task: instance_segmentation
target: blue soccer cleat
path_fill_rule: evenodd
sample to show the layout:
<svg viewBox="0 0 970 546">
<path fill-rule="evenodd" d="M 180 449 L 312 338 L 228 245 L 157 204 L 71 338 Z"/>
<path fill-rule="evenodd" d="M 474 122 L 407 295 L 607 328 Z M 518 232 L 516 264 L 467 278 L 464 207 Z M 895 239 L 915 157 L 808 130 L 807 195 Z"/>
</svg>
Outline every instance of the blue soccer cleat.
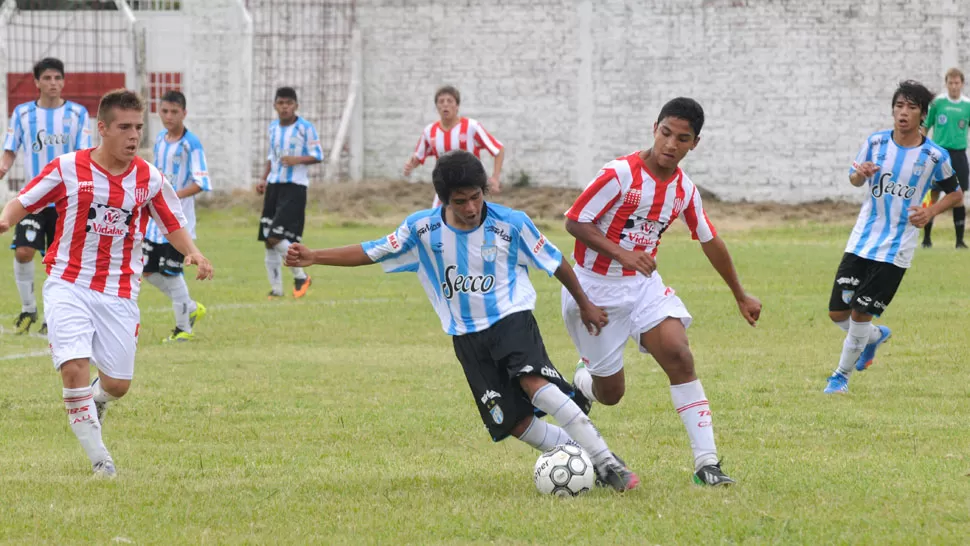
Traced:
<svg viewBox="0 0 970 546">
<path fill-rule="evenodd" d="M 891 330 L 885 326 L 881 325 L 877 327 L 881 331 L 881 336 L 875 343 L 867 344 L 856 363 L 855 367 L 857 371 L 864 371 L 870 367 L 874 362 L 874 359 L 877 348 L 891 337 Z"/>
<path fill-rule="evenodd" d="M 848 393 L 848 378 L 840 373 L 836 372 L 828 378 L 827 385 L 823 392 L 827 394 L 843 394 Z"/>
</svg>

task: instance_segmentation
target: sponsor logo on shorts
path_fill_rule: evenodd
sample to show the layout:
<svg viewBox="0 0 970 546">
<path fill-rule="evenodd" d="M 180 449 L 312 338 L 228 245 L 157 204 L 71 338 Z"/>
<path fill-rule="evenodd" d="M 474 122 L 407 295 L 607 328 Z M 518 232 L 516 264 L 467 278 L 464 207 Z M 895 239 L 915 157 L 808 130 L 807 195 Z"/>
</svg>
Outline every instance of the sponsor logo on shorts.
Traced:
<svg viewBox="0 0 970 546">
<path fill-rule="evenodd" d="M 551 368 L 547 366 L 543 366 L 540 370 L 541 375 L 550 378 L 558 379 L 562 379 L 560 374 L 556 370 Z"/>
<path fill-rule="evenodd" d="M 481 398 L 481 403 L 486 404 L 490 400 L 497 398 L 501 398 L 501 394 L 493 390 L 487 390 Z"/>
<path fill-rule="evenodd" d="M 836 279 L 836 283 L 840 285 L 858 286 L 861 282 L 859 278 L 851 277 L 840 277 Z"/>
<path fill-rule="evenodd" d="M 520 370 L 520 374 L 526 374 L 530 373 L 535 369 L 530 365 L 529 365 L 522 367 Z"/>
</svg>

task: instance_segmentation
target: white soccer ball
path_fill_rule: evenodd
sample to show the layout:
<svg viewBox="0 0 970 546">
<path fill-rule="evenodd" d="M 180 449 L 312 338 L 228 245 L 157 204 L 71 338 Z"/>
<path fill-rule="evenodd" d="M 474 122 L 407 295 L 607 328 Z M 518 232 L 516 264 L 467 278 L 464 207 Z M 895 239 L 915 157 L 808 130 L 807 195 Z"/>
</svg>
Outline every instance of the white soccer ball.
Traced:
<svg viewBox="0 0 970 546">
<path fill-rule="evenodd" d="M 540 493 L 561 496 L 577 496 L 589 491 L 595 485 L 595 470 L 591 460 L 585 451 L 576 445 L 567 444 L 557 446 L 540 455 L 535 465 L 534 476 L 535 485 Z"/>
</svg>

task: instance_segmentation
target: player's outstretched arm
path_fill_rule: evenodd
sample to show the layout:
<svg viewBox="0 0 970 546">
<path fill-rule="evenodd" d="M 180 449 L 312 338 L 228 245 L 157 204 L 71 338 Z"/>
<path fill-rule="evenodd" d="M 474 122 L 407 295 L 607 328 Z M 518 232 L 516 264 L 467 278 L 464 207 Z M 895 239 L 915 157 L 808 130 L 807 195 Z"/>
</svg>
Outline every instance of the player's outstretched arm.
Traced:
<svg viewBox="0 0 970 546">
<path fill-rule="evenodd" d="M 300 243 L 292 243 L 289 248 L 286 257 L 285 264 L 289 267 L 308 267 L 314 265 L 320 265 L 350 267 L 368 265 L 375 263 L 364 251 L 362 246 L 358 244 L 343 247 L 313 250 Z"/>
<path fill-rule="evenodd" d="M 198 269 L 197 280 L 212 280 L 214 273 L 211 263 L 196 246 L 189 233 L 185 228 L 180 228 L 170 232 L 165 236 L 175 249 L 185 256 L 184 265 L 196 265 Z"/>
<path fill-rule="evenodd" d="M 0 234 L 4 233 L 17 224 L 28 214 L 27 210 L 16 197 L 7 203 L 0 214 Z"/>
<path fill-rule="evenodd" d="M 598 335 L 603 327 L 608 324 L 608 316 L 605 310 L 593 304 L 586 295 L 570 264 L 563 258 L 554 274 L 557 279 L 569 292 L 577 303 L 580 310 L 581 319 L 591 335 Z"/>
<path fill-rule="evenodd" d="M 732 291 L 742 315 L 751 326 L 755 326 L 760 314 L 762 305 L 758 299 L 746 293 L 743 288 L 736 272 L 732 259 L 724 242 L 718 235 L 709 241 L 701 244 L 703 251 L 712 265 Z"/>
</svg>

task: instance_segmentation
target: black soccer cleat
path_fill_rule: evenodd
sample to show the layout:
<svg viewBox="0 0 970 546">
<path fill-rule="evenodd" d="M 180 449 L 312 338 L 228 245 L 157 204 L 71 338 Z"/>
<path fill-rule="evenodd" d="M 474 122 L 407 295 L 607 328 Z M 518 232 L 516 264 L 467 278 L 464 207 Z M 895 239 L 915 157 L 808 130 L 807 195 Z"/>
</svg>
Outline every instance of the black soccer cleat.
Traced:
<svg viewBox="0 0 970 546">
<path fill-rule="evenodd" d="M 720 460 L 718 463 L 701 467 L 693 476 L 693 482 L 698 485 L 704 485 L 716 487 L 721 486 L 728 486 L 737 483 L 725 474 L 721 468 Z"/>
<path fill-rule="evenodd" d="M 596 472 L 598 482 L 602 482 L 606 486 L 612 487 L 616 492 L 624 492 L 634 489 L 639 485 L 640 481 L 639 477 L 617 458 L 614 456 L 614 460 L 597 469 Z"/>
<path fill-rule="evenodd" d="M 36 311 L 32 312 L 21 312 L 15 322 L 16 332 L 19 334 L 24 334 L 28 333 L 32 325 L 36 323 L 38 319 L 38 315 Z"/>
<path fill-rule="evenodd" d="M 957 249 L 967 249 L 968 247 L 964 241 L 960 241 L 956 242 L 955 247 Z"/>
<path fill-rule="evenodd" d="M 932 241 L 930 240 L 924 239 L 921 244 L 922 248 L 932 248 Z"/>
<path fill-rule="evenodd" d="M 576 404 L 582 410 L 584 414 L 589 415 L 593 405 L 593 401 L 587 398 L 573 382 L 571 386 L 573 390 L 573 400 Z"/>
<path fill-rule="evenodd" d="M 610 487 L 610 484 L 603 480 L 598 472 L 596 472 L 595 477 L 595 486 L 600 487 Z M 624 460 L 614 453 L 612 451 L 611 454 L 616 461 L 620 465 L 624 467 L 627 466 Z"/>
</svg>

